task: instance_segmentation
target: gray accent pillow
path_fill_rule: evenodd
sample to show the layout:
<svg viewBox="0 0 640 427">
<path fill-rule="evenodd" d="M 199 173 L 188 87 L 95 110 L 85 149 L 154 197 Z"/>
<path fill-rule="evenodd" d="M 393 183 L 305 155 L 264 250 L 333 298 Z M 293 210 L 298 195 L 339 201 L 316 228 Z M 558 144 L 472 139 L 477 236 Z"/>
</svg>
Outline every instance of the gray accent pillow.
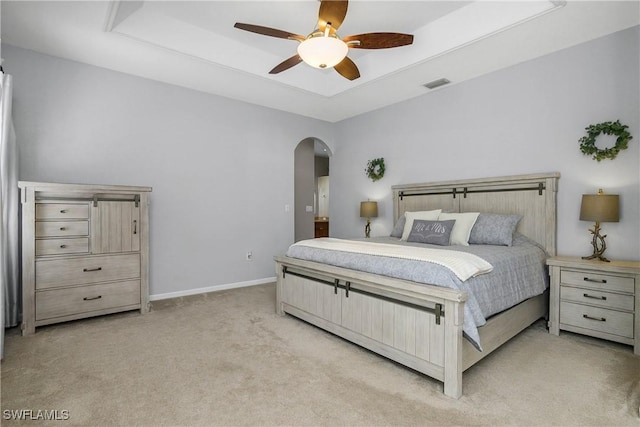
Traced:
<svg viewBox="0 0 640 427">
<path fill-rule="evenodd" d="M 519 221 L 520 221 L 523 215 L 485 214 L 481 213 L 475 223 L 471 231 L 469 239 L 469 244 L 484 244 L 493 245 L 512 246 L 513 234 Z"/>
<path fill-rule="evenodd" d="M 406 221 L 406 218 L 404 214 L 398 219 L 390 235 L 390 237 L 392 237 L 401 238 L 402 236 Z"/>
<path fill-rule="evenodd" d="M 453 227 L 456 221 L 454 220 L 435 221 L 431 220 L 419 220 L 415 219 L 409 236 L 407 242 L 425 243 L 444 246 L 448 246 L 449 244 Z"/>
</svg>

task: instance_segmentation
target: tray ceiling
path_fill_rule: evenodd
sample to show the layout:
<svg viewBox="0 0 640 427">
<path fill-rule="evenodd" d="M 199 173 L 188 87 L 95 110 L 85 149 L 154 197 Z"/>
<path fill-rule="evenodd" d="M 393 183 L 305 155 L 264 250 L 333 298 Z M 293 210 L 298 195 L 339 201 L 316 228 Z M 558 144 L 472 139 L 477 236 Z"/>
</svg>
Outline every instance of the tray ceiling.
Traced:
<svg viewBox="0 0 640 427">
<path fill-rule="evenodd" d="M 267 74 L 275 65 L 295 54 L 298 42 L 253 34 L 233 28 L 235 21 L 271 27 L 307 36 L 316 26 L 319 3 L 315 0 L 282 1 L 257 1 L 42 1 L 2 1 L 2 42 L 44 53 L 306 116 L 334 122 L 430 92 L 423 84 L 445 77 L 454 84 L 635 25 L 640 23 L 639 3 L 635 1 L 392 1 L 351 1 L 346 18 L 339 32 L 341 36 L 380 31 L 409 33 L 415 36 L 413 45 L 385 50 L 351 50 L 348 55 L 360 68 L 361 77 L 354 81 L 345 80 L 333 70 L 320 70 L 301 64 L 277 75 Z"/>
</svg>

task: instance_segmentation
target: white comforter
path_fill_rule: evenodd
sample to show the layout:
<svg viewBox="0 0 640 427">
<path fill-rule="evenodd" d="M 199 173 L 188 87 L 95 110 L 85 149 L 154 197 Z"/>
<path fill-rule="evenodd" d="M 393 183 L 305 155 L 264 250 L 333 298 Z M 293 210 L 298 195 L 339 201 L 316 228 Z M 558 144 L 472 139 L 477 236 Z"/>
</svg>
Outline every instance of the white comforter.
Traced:
<svg viewBox="0 0 640 427">
<path fill-rule="evenodd" d="M 327 249 L 346 252 L 404 259 L 434 263 L 447 268 L 463 281 L 481 274 L 493 271 L 493 265 L 476 255 L 464 252 L 442 249 L 412 247 L 365 241 L 346 240 L 333 238 L 320 238 L 300 241 L 293 245 L 323 249 Z"/>
</svg>

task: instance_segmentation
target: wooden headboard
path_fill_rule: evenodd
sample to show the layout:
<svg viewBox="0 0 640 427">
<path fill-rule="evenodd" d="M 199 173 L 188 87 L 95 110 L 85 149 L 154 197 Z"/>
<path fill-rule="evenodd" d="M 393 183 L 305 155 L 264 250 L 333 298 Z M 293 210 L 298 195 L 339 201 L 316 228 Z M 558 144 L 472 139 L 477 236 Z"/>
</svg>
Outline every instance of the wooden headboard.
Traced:
<svg viewBox="0 0 640 427">
<path fill-rule="evenodd" d="M 549 255 L 554 256 L 556 252 L 556 239 L 557 207 L 556 203 L 557 185 L 560 173 L 548 173 L 438 182 L 400 185 L 392 186 L 394 206 L 394 222 L 407 211 L 416 211 L 440 209 L 446 212 L 473 212 L 507 214 L 519 214 L 523 216 L 517 227 L 517 231 L 532 239 L 544 247 Z"/>
</svg>

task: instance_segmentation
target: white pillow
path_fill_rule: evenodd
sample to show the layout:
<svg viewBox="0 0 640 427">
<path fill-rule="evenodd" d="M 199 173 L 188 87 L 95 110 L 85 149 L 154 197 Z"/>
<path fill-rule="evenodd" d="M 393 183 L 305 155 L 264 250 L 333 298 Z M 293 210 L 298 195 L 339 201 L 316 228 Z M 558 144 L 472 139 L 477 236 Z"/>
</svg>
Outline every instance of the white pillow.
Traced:
<svg viewBox="0 0 640 427">
<path fill-rule="evenodd" d="M 451 232 L 450 245 L 458 245 L 469 246 L 468 241 L 473 227 L 479 215 L 479 212 L 469 212 L 467 213 L 440 213 L 438 220 L 454 220 L 456 221 Z"/>
<path fill-rule="evenodd" d="M 405 216 L 406 220 L 402 235 L 401 240 L 406 241 L 413 227 L 413 223 L 415 219 L 422 220 L 438 220 L 438 217 L 441 213 L 441 209 L 436 209 L 438 210 L 425 211 L 405 212 Z"/>
</svg>

